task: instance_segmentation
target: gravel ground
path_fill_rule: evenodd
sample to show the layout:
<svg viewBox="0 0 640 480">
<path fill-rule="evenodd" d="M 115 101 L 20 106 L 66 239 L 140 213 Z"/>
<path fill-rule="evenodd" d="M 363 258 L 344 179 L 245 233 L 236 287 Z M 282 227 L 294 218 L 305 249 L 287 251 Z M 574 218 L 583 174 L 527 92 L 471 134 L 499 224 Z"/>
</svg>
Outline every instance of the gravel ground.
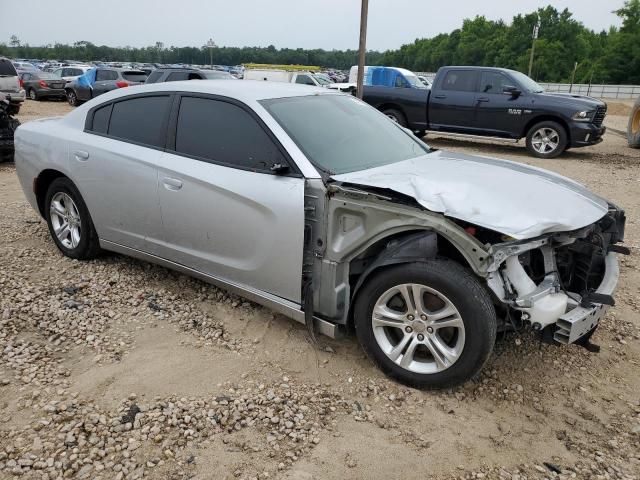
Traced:
<svg viewBox="0 0 640 480">
<path fill-rule="evenodd" d="M 527 331 L 500 337 L 490 362 L 477 380 L 454 390 L 433 393 L 407 389 L 383 377 L 362 354 L 353 337 L 337 340 L 321 338 L 317 346 L 311 343 L 301 325 L 209 285 L 162 268 L 115 255 L 81 263 L 60 256 L 43 223 L 25 202 L 12 165 L 0 165 L 0 371 L 0 478 L 171 479 L 266 479 L 477 478 L 526 479 L 549 478 L 640 479 L 640 152 L 627 148 L 624 138 L 611 131 L 601 145 L 571 151 L 558 160 L 536 160 L 526 156 L 523 147 L 427 138 L 436 147 L 507 158 L 547 168 L 577 179 L 628 210 L 627 243 L 633 255 L 621 259 L 622 275 L 615 308 L 607 315 L 593 340 L 603 347 L 598 355 L 576 346 L 559 348 L 539 344 Z M 26 102 L 20 121 L 69 112 L 64 102 Z M 626 117 L 610 114 L 605 124 L 620 131 L 626 127 Z M 619 103 L 614 112 L 623 114 L 628 105 Z"/>
</svg>

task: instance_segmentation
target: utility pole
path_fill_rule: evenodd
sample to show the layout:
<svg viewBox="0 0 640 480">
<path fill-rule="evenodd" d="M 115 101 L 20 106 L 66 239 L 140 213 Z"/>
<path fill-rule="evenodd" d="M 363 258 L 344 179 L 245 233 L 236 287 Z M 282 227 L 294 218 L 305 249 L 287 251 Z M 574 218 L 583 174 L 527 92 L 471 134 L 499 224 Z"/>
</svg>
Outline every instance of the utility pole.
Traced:
<svg viewBox="0 0 640 480">
<path fill-rule="evenodd" d="M 574 85 L 576 71 L 578 67 L 579 63 L 577 62 L 575 62 L 573 72 L 572 71 L 571 83 L 569 91 L 570 94 L 572 91 L 573 83 Z"/>
<path fill-rule="evenodd" d="M 206 47 L 208 47 L 210 55 L 210 67 L 213 68 L 212 58 L 213 54 L 213 49 L 217 47 L 217 46 L 211 37 L 207 42 Z"/>
<path fill-rule="evenodd" d="M 367 19 L 368 17 L 368 0 L 361 0 L 361 12 L 360 27 L 359 50 L 358 60 L 357 83 L 357 97 L 361 99 L 363 98 L 363 86 L 365 62 L 366 44 Z"/>
<path fill-rule="evenodd" d="M 539 18 L 535 24 L 534 23 L 532 38 L 532 45 L 529 64 L 528 75 L 531 78 L 533 64 L 535 47 L 536 41 L 538 37 L 540 25 L 540 21 Z"/>
</svg>

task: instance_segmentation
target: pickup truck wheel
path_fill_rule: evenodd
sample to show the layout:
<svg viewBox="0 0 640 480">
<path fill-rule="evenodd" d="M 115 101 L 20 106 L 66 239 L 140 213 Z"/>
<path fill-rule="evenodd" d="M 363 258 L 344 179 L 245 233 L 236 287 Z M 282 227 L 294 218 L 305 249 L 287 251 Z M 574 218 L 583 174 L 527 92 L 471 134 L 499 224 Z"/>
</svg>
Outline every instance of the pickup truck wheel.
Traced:
<svg viewBox="0 0 640 480">
<path fill-rule="evenodd" d="M 365 351 L 387 375 L 409 386 L 420 388 L 445 388 L 460 384 L 470 379 L 481 370 L 492 351 L 496 335 L 496 314 L 489 295 L 472 273 L 453 261 L 438 259 L 399 265 L 384 269 L 368 280 L 359 293 L 354 308 L 354 319 L 357 338 Z"/>
<path fill-rule="evenodd" d="M 51 236 L 59 250 L 67 257 L 83 260 L 95 258 L 100 252 L 98 236 L 87 208 L 79 192 L 71 180 L 64 177 L 55 179 L 48 188 L 45 199 L 45 216 Z"/>
<path fill-rule="evenodd" d="M 526 141 L 526 146 L 529 152 L 534 156 L 540 158 L 555 158 L 565 151 L 567 144 L 567 134 L 564 128 L 558 123 L 551 121 L 543 121 L 532 126 L 527 134 Z"/>
<path fill-rule="evenodd" d="M 628 124 L 627 135 L 628 145 L 632 148 L 640 148 L 640 98 L 638 98 L 635 103 L 632 109 Z"/>
<path fill-rule="evenodd" d="M 383 111 L 384 114 L 389 118 L 400 125 L 400 126 L 405 127 L 407 126 L 407 122 L 405 118 L 403 113 L 398 110 L 389 108 Z"/>
</svg>

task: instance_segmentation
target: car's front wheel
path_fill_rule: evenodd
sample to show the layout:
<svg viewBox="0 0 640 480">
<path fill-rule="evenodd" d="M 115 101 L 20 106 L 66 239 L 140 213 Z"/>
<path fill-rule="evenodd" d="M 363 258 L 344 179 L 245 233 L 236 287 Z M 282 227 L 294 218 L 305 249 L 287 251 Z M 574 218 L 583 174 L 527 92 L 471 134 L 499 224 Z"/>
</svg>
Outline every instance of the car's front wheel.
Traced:
<svg viewBox="0 0 640 480">
<path fill-rule="evenodd" d="M 421 388 L 443 388 L 458 385 L 470 379 L 481 370 L 492 351 L 496 334 L 496 314 L 489 295 L 472 273 L 453 261 L 440 259 L 399 265 L 381 270 L 368 280 L 358 295 L 354 309 L 354 318 L 357 337 L 364 350 L 380 367 L 388 375 L 410 386 Z"/>
<path fill-rule="evenodd" d="M 59 250 L 65 255 L 71 258 L 83 260 L 95 258 L 100 252 L 99 240 L 88 210 L 79 192 L 71 180 L 65 177 L 55 178 L 49 187 L 45 199 L 45 215 L 51 236 Z"/>
<path fill-rule="evenodd" d="M 555 158 L 562 154 L 566 149 L 568 140 L 566 131 L 562 125 L 552 121 L 543 121 L 532 126 L 527 133 L 526 142 L 526 146 L 529 152 L 534 156 L 540 158 Z"/>
</svg>

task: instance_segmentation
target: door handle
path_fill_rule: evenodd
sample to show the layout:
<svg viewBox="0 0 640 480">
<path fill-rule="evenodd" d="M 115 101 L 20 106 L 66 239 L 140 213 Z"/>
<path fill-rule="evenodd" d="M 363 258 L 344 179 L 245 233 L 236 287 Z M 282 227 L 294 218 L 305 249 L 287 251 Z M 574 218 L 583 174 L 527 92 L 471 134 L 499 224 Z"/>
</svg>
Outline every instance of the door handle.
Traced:
<svg viewBox="0 0 640 480">
<path fill-rule="evenodd" d="M 74 157 L 75 155 L 76 160 L 81 161 L 86 161 L 89 157 L 90 156 L 88 152 L 80 150 L 78 150 L 74 152 Z"/>
<path fill-rule="evenodd" d="M 477 100 L 479 102 L 489 102 L 489 98 L 487 97 L 478 97 Z"/>
<path fill-rule="evenodd" d="M 446 95 L 440 94 L 439 95 L 435 95 L 435 98 L 439 99 L 443 99 L 447 98 Z"/>
<path fill-rule="evenodd" d="M 181 180 L 173 178 L 165 177 L 163 181 L 165 188 L 169 190 L 176 191 L 181 189 L 183 184 Z"/>
</svg>

